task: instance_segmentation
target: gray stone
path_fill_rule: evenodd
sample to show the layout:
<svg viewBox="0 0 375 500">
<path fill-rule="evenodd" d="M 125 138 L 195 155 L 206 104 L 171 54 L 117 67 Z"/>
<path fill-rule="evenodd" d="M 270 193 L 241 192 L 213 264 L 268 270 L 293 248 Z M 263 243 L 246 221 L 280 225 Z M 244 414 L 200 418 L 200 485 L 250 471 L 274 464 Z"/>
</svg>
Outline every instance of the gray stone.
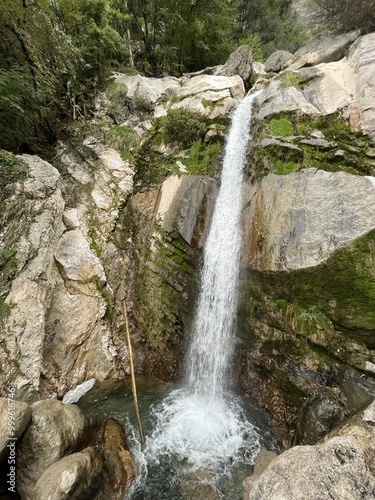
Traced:
<svg viewBox="0 0 375 500">
<path fill-rule="evenodd" d="M 75 451 L 79 444 L 83 443 L 87 438 L 92 438 L 93 421 L 84 416 L 78 407 L 52 399 L 48 399 L 32 404 L 32 420 L 18 445 L 17 462 L 17 488 L 22 497 L 28 500 L 34 500 L 32 493 L 35 485 L 45 471 L 54 463 L 66 455 Z"/>
<path fill-rule="evenodd" d="M 268 451 L 263 449 L 258 455 L 255 462 L 254 472 L 253 475 L 247 478 L 243 482 L 244 500 L 247 499 L 253 486 L 255 480 L 257 480 L 266 469 L 269 465 L 277 456 L 274 452 Z"/>
<path fill-rule="evenodd" d="M 343 58 L 346 54 L 350 45 L 360 36 L 360 31 L 354 31 L 346 34 L 337 36 L 333 38 L 329 37 L 315 41 L 299 49 L 294 55 L 286 64 L 287 67 L 298 68 L 305 66 L 314 66 L 323 63 L 327 63 L 337 61 Z"/>
<path fill-rule="evenodd" d="M 300 172 L 293 172 L 283 176 L 271 174 L 263 178 L 258 186 L 254 185 L 245 196 L 249 203 L 244 213 L 245 226 L 248 230 L 248 265 L 254 270 L 283 270 L 300 269 L 318 265 L 326 260 L 338 248 L 364 235 L 375 228 L 375 193 L 373 184 L 366 178 L 341 172 L 334 173 L 313 169 L 306 169 Z"/>
<path fill-rule="evenodd" d="M 252 72 L 252 45 L 243 45 L 238 47 L 234 52 L 230 54 L 225 64 L 215 74 L 229 77 L 239 75 L 245 82 L 249 80 L 251 76 Z"/>
<path fill-rule="evenodd" d="M 264 64 L 266 72 L 278 72 L 284 69 L 286 63 L 293 57 L 292 53 L 282 50 L 277 50 L 268 57 Z"/>
<path fill-rule="evenodd" d="M 107 303 L 94 283 L 81 284 L 74 282 L 67 285 L 62 282 L 55 287 L 49 310 L 46 314 L 46 338 L 43 351 L 44 369 L 56 394 L 61 395 L 71 388 L 90 378 L 95 377 L 99 382 L 109 377 L 115 377 L 117 354 L 113 346 L 111 332 L 103 320 L 107 309 Z M 50 391 L 51 385 L 45 390 Z"/>
<path fill-rule="evenodd" d="M 375 88 L 373 84 L 375 77 L 375 34 L 373 33 L 358 39 L 353 45 L 350 50 L 349 59 L 355 70 L 356 74 L 356 102 L 358 106 L 359 114 L 359 124 L 362 130 L 375 140 Z"/>
<path fill-rule="evenodd" d="M 372 474 L 375 475 L 375 399 L 373 402 L 365 409 L 349 419 L 339 427 L 335 429 L 325 437 L 325 441 L 331 438 L 344 438 L 351 439 L 357 443 L 361 448 L 367 465 Z"/>
<path fill-rule="evenodd" d="M 29 492 L 25 499 L 40 500 L 65 500 L 78 498 L 94 500 L 100 498 L 102 481 L 100 475 L 103 465 L 102 461 L 98 452 L 95 448 L 89 447 L 80 452 L 69 455 L 51 465 L 43 474 L 37 482 L 33 493 Z"/>
<path fill-rule="evenodd" d="M 252 500 L 307 500 L 330 500 L 334 499 L 351 500 L 371 499 L 375 497 L 375 479 L 366 465 L 362 451 L 353 438 L 343 437 L 341 438 L 334 438 L 321 445 L 313 446 L 297 446 L 285 452 L 272 461 L 263 474 L 255 481 L 247 499 Z"/>
<path fill-rule="evenodd" d="M 261 120 L 271 115 L 286 112 L 297 111 L 309 115 L 318 115 L 319 113 L 318 109 L 307 100 L 300 88 L 293 86 L 284 86 L 281 80 L 276 80 L 271 81 L 261 92 L 257 99 L 260 105 L 255 115 L 256 119 Z"/>
<path fill-rule="evenodd" d="M 370 380 L 366 380 L 365 378 L 347 378 L 343 383 L 341 387 L 342 397 L 346 408 L 350 415 L 353 415 L 371 402 L 375 399 L 375 383 Z"/>
<path fill-rule="evenodd" d="M 321 114 L 330 114 L 345 109 L 354 104 L 356 91 L 356 77 L 353 66 L 347 58 L 345 58 L 339 61 L 326 64 L 320 64 L 311 69 L 316 70 L 316 77 L 304 87 L 303 93 L 310 103 L 316 107 Z"/>
<path fill-rule="evenodd" d="M 176 78 L 168 76 L 163 78 L 150 78 L 139 75 L 125 75 L 120 73 L 116 73 L 114 82 L 126 85 L 128 90 L 127 95 L 132 98 L 136 96 L 155 104 L 160 97 L 168 93 L 174 93 L 178 91 L 180 87 L 180 80 Z"/>
<path fill-rule="evenodd" d="M 157 219 L 164 229 L 168 231 L 174 230 L 178 231 L 185 240 L 190 244 L 200 247 L 202 247 L 206 238 L 215 203 L 217 192 L 217 185 L 215 180 L 202 176 L 197 176 L 183 176 L 179 178 L 176 176 L 169 177 L 163 184 L 159 204 L 157 211 Z"/>
<path fill-rule="evenodd" d="M 16 386 L 18 398 L 35 400 L 39 388 L 40 372 L 42 368 L 42 350 L 45 334 L 45 311 L 49 305 L 54 282 L 53 272 L 54 268 L 53 251 L 64 229 L 62 218 L 64 203 L 59 186 L 59 173 L 53 166 L 36 156 L 24 155 L 23 158 L 29 166 L 29 175 L 25 185 L 28 196 L 26 208 L 28 212 L 23 217 L 24 228 L 17 244 L 18 273 L 13 280 L 10 291 L 4 301 L 11 306 L 9 316 L 5 319 L 2 332 L 6 351 L 0 350 L 0 361 L 4 370 L 1 376 L 1 385 Z"/>
<path fill-rule="evenodd" d="M 242 78 L 237 75 L 229 77 L 213 75 L 200 75 L 192 78 L 185 83 L 179 90 L 177 95 L 181 97 L 199 94 L 209 91 L 217 92 L 229 90 L 229 95 L 234 98 L 238 99 L 244 97 L 244 87 Z M 223 95 L 221 98 L 227 96 L 228 94 Z"/>
<path fill-rule="evenodd" d="M 61 238 L 55 252 L 55 258 L 63 268 L 67 278 L 74 281 L 87 282 L 97 277 L 102 282 L 106 281 L 105 273 L 102 265 L 99 259 L 93 252 L 90 247 L 89 241 L 83 235 L 80 230 L 76 229 L 70 231 L 66 231 Z"/>
<path fill-rule="evenodd" d="M 5 455 L 9 453 L 8 443 L 17 442 L 12 440 L 18 440 L 29 424 L 31 417 L 31 409 L 29 405 L 23 402 L 10 398 L 0 398 L 0 463 Z"/>
<path fill-rule="evenodd" d="M 324 397 L 319 397 L 312 399 L 306 407 L 297 423 L 297 443 L 309 445 L 315 444 L 332 430 L 344 417 L 344 411 L 342 407 L 334 398 Z"/>
</svg>

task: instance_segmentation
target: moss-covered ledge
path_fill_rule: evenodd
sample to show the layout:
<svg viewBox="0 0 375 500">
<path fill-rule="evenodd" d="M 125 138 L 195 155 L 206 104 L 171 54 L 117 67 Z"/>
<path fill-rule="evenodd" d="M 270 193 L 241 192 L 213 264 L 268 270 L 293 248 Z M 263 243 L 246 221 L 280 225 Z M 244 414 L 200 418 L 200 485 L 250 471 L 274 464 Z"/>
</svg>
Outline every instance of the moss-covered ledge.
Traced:
<svg viewBox="0 0 375 500">
<path fill-rule="evenodd" d="M 300 270 L 280 271 L 249 272 L 249 278 L 256 287 L 273 300 L 284 299 L 289 303 L 294 303 L 307 310 L 312 307 L 318 308 L 340 330 L 347 336 L 348 340 L 354 340 L 364 344 L 370 349 L 375 349 L 375 231 L 371 231 L 366 235 L 338 249 L 323 263 L 314 267 L 308 267 Z"/>
</svg>

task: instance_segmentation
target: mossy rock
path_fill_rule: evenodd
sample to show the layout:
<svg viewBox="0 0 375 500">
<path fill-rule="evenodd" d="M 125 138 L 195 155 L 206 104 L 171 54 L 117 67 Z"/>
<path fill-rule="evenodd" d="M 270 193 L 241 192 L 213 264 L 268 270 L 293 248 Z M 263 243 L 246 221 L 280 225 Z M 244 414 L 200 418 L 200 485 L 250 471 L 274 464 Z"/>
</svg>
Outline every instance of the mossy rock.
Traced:
<svg viewBox="0 0 375 500">
<path fill-rule="evenodd" d="M 254 123 L 252 131 L 252 136 L 255 143 L 249 154 L 249 177 L 258 179 L 270 173 L 274 173 L 283 175 L 293 171 L 298 171 L 304 168 L 315 168 L 334 172 L 341 171 L 361 175 L 375 175 L 375 162 L 372 153 L 373 143 L 370 138 L 359 131 L 353 131 L 348 122 L 339 112 L 324 116 L 305 115 L 300 112 L 284 112 Z M 325 139 L 312 141 L 318 132 Z M 264 147 L 264 140 L 268 141 Z M 274 138 L 273 143 L 270 137 Z"/>
<path fill-rule="evenodd" d="M 271 271 L 262 272 L 252 271 L 251 278 L 256 286 L 265 294 L 275 300 L 281 297 L 285 298 L 288 302 L 294 302 L 307 310 L 313 306 L 319 309 L 335 326 L 346 334 L 348 339 L 352 339 L 366 345 L 371 349 L 375 348 L 375 230 L 360 238 L 336 250 L 326 261 L 318 266 L 295 270 L 275 272 Z"/>
</svg>

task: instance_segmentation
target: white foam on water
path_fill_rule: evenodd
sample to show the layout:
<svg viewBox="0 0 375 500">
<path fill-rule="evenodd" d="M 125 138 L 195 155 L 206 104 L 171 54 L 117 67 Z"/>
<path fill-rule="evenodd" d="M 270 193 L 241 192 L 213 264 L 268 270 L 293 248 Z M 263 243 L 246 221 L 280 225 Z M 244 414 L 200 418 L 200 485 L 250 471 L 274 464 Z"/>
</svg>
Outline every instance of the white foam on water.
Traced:
<svg viewBox="0 0 375 500">
<path fill-rule="evenodd" d="M 259 436 L 256 427 L 247 421 L 239 404 L 234 398 L 210 403 L 193 393 L 189 393 L 184 389 L 179 389 L 171 393 L 155 410 L 156 426 L 148 441 L 146 453 L 149 460 L 158 461 L 160 456 L 168 456 L 184 464 L 191 471 L 207 469 L 213 472 L 225 469 L 227 463 L 233 464 L 235 460 L 251 464 L 260 450 Z"/>
</svg>

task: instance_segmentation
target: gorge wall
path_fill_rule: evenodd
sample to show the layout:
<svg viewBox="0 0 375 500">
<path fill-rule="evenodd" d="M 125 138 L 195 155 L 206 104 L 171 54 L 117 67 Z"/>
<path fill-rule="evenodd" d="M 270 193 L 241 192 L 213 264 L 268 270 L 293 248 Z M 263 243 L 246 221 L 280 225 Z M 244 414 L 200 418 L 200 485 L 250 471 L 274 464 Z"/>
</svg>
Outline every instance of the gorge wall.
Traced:
<svg viewBox="0 0 375 500">
<path fill-rule="evenodd" d="M 313 444 L 346 417 L 355 413 L 375 395 L 375 243 L 375 121 L 374 113 L 375 35 L 351 34 L 312 44 L 292 54 L 276 53 L 263 65 L 252 61 L 249 47 L 238 48 L 225 65 L 180 78 L 149 78 L 116 74 L 106 92 L 98 96 L 96 118 L 87 125 L 72 124 L 49 163 L 37 157 L 4 155 L 4 160 L 20 171 L 3 194 L 1 246 L 1 315 L 0 372 L 4 396 L 10 386 L 17 388 L 19 398 L 31 402 L 49 397 L 62 397 L 66 391 L 87 379 L 107 380 L 126 377 L 129 371 L 121 303 L 127 302 L 136 357 L 136 371 L 169 380 L 177 378 L 198 277 L 199 261 L 216 195 L 224 137 L 231 109 L 251 86 L 261 90 L 253 123 L 242 214 L 244 241 L 241 278 L 240 336 L 236 365 L 240 387 L 270 415 L 286 448 L 295 442 Z"/>
</svg>

